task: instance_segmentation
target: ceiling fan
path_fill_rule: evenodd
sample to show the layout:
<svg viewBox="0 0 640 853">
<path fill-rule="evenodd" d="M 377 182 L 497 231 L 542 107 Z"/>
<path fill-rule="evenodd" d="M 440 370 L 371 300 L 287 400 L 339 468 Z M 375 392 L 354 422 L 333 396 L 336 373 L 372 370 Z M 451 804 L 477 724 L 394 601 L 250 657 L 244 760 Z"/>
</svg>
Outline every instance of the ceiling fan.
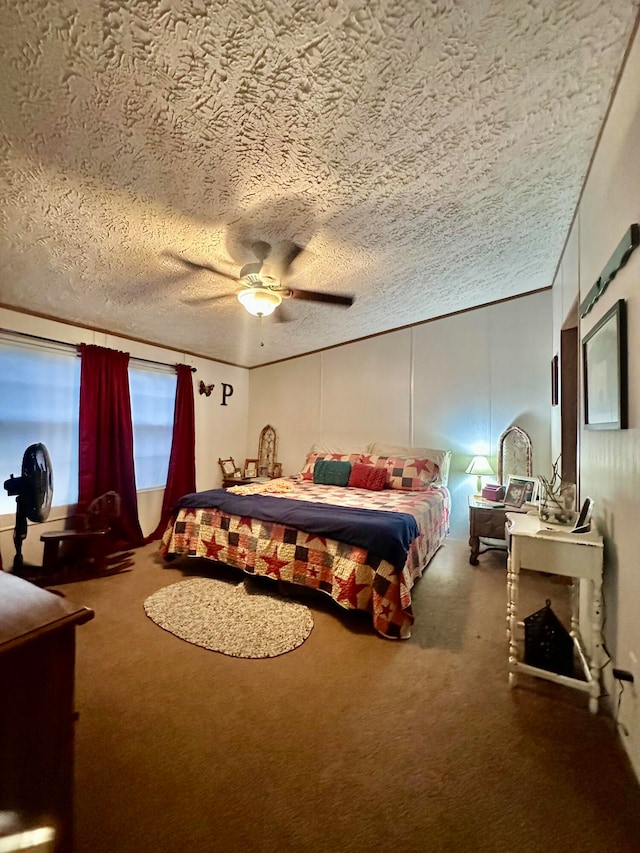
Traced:
<svg viewBox="0 0 640 853">
<path fill-rule="evenodd" d="M 288 287 L 282 284 L 294 261 L 303 250 L 296 244 L 290 244 L 280 263 L 280 274 L 278 278 L 269 272 L 263 271 L 264 262 L 271 254 L 272 248 L 270 244 L 263 241 L 255 241 L 251 248 L 257 260 L 243 265 L 236 277 L 211 265 L 195 263 L 180 257 L 180 261 L 195 270 L 204 269 L 224 278 L 229 279 L 240 285 L 242 289 L 238 292 L 226 293 L 197 300 L 201 302 L 208 302 L 235 296 L 249 313 L 259 317 L 270 316 L 281 304 L 283 299 L 296 299 L 316 302 L 350 308 L 354 301 L 354 296 L 327 293 Z M 275 315 L 283 321 L 286 317 Z"/>
</svg>

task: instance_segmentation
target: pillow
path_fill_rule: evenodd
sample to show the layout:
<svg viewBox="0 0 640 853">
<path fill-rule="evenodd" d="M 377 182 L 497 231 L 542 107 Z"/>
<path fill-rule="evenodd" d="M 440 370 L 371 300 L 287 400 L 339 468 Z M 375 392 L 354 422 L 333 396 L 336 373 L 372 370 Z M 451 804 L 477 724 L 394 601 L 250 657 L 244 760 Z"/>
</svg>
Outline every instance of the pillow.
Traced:
<svg viewBox="0 0 640 853">
<path fill-rule="evenodd" d="M 405 459 L 390 457 L 389 468 L 390 488 L 395 489 L 417 490 L 428 488 L 441 479 L 438 465 L 430 459 L 424 458 L 409 458 Z"/>
<path fill-rule="evenodd" d="M 447 450 L 386 444 L 381 442 L 374 442 L 367 447 L 367 452 L 374 455 L 390 456 L 408 458 L 425 458 L 434 462 L 438 465 L 440 473 L 440 484 L 447 486 L 451 457 L 451 451 Z"/>
<path fill-rule="evenodd" d="M 346 455 L 365 452 L 367 448 L 365 444 L 361 444 L 348 441 L 338 443 L 330 442 L 314 442 L 310 447 L 309 452 L 315 452 L 326 457 L 336 454 Z"/>
<path fill-rule="evenodd" d="M 369 456 L 365 454 L 362 458 L 363 462 L 371 464 L 386 471 L 386 484 L 389 489 L 421 490 L 429 487 L 440 481 L 440 473 L 438 465 L 432 459 L 411 457 L 406 458 L 390 456 Z"/>
<path fill-rule="evenodd" d="M 387 469 L 383 467 L 378 467 L 357 462 L 352 465 L 351 475 L 347 486 L 351 487 L 372 490 L 380 490 L 384 489 L 387 483 Z"/>
<path fill-rule="evenodd" d="M 346 461 L 352 463 L 361 461 L 361 453 L 342 454 L 336 453 L 320 453 L 313 451 L 307 454 L 304 466 L 300 472 L 301 479 L 309 481 L 313 481 L 313 474 L 315 463 L 320 460 L 337 461 Z"/>
<path fill-rule="evenodd" d="M 352 468 L 351 463 L 347 461 L 317 460 L 315 463 L 313 473 L 313 483 L 320 484 L 342 486 L 346 486 L 349 481 Z"/>
</svg>

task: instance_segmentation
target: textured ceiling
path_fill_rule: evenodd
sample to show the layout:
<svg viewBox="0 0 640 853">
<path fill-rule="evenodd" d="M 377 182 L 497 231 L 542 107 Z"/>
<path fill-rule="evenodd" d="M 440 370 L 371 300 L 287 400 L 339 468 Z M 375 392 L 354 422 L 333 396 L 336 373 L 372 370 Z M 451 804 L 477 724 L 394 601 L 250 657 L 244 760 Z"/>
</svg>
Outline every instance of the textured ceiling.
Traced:
<svg viewBox="0 0 640 853">
<path fill-rule="evenodd" d="M 247 366 L 273 361 L 550 285 L 635 18 L 638 2 L 627 0 L 224 0 L 1 0 L 0 137 L 3 226 L 0 238 L 0 300 L 3 304 Z M 304 247 L 285 282 L 295 287 L 355 295 L 355 305 L 347 309 L 288 299 L 279 310 L 290 322 L 251 318 L 233 296 L 209 302 L 204 298 L 239 290 L 231 281 L 206 271 L 197 272 L 179 259 L 212 265 L 233 275 L 253 259 L 249 246 L 257 239 L 274 244 L 273 262 L 292 241 Z"/>
</svg>

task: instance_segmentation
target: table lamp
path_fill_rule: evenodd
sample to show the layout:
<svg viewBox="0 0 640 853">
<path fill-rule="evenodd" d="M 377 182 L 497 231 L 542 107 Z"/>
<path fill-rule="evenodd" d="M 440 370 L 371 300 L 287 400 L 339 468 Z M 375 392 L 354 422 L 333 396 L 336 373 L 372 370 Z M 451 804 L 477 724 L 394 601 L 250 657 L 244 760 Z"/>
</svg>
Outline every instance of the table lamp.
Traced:
<svg viewBox="0 0 640 853">
<path fill-rule="evenodd" d="M 477 475 L 477 485 L 476 490 L 478 495 L 482 493 L 482 477 L 485 476 L 493 475 L 494 473 L 487 458 L 484 456 L 474 456 L 464 473 Z"/>
</svg>

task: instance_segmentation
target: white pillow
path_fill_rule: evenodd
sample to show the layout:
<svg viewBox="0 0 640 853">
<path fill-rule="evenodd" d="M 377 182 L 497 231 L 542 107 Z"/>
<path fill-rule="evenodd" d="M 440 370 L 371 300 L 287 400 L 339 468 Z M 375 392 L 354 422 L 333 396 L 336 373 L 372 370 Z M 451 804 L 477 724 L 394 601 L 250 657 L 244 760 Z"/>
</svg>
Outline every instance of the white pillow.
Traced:
<svg viewBox="0 0 640 853">
<path fill-rule="evenodd" d="M 374 442 L 367 446 L 367 452 L 373 455 L 386 456 L 427 458 L 433 461 L 438 465 L 440 472 L 440 481 L 443 485 L 447 486 L 451 457 L 451 450 L 445 450 L 420 447 L 412 447 L 388 444 L 380 442 Z"/>
<path fill-rule="evenodd" d="M 368 452 L 368 446 L 361 444 L 356 444 L 344 443 L 339 445 L 334 443 L 314 442 L 311 446 L 309 452 L 315 452 L 321 454 L 340 454 L 342 455 Z"/>
</svg>

